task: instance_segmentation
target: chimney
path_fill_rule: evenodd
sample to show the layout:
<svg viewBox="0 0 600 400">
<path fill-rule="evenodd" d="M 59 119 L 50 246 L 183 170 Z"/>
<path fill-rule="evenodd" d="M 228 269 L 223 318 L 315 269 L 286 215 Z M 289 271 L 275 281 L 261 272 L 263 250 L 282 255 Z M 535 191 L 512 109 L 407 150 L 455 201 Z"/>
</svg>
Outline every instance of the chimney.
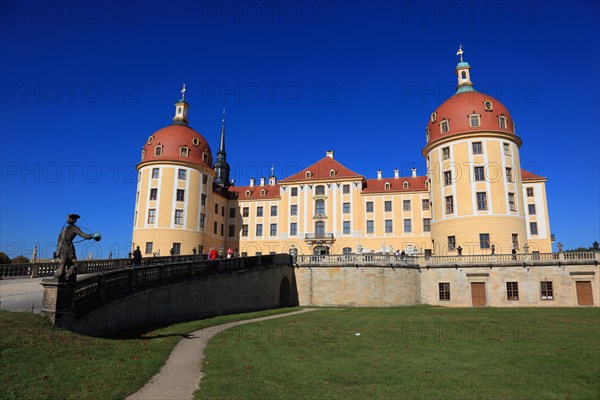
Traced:
<svg viewBox="0 0 600 400">
<path fill-rule="evenodd" d="M 250 187 L 254 187 L 255 185 L 255 178 L 250 178 Z"/>
<path fill-rule="evenodd" d="M 396 169 L 394 169 L 394 179 L 398 179 L 399 177 L 399 171 L 396 167 Z"/>
<path fill-rule="evenodd" d="M 382 172 L 381 170 L 377 170 L 377 180 L 381 180 L 382 178 Z"/>
<path fill-rule="evenodd" d="M 326 151 L 326 156 L 332 158 L 333 160 L 334 156 L 334 151 L 332 150 L 328 150 L 330 151 Z"/>
<path fill-rule="evenodd" d="M 415 178 L 417 177 L 417 170 L 416 168 L 412 168 L 412 177 Z"/>
<path fill-rule="evenodd" d="M 260 180 L 260 186 L 265 186 L 265 177 L 261 177 Z"/>
</svg>

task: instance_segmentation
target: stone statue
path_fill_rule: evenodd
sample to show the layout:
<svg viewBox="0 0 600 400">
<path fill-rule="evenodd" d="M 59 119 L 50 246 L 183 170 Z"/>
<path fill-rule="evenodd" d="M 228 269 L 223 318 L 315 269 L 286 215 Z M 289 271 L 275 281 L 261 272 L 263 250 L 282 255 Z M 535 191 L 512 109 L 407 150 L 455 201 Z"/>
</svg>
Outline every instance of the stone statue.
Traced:
<svg viewBox="0 0 600 400">
<path fill-rule="evenodd" d="M 100 234 L 96 233 L 92 235 L 84 233 L 75 224 L 77 220 L 81 217 L 76 214 L 69 214 L 67 217 L 67 224 L 61 231 L 58 237 L 57 249 L 55 255 L 60 261 L 59 266 L 55 273 L 55 277 L 61 282 L 75 282 L 77 273 L 76 260 L 76 254 L 73 241 L 76 236 L 79 236 L 87 240 L 93 239 L 99 242 L 100 238 Z"/>
<path fill-rule="evenodd" d="M 563 252 L 563 246 L 561 242 L 558 242 L 557 246 L 558 248 L 558 252 L 561 253 Z"/>
</svg>

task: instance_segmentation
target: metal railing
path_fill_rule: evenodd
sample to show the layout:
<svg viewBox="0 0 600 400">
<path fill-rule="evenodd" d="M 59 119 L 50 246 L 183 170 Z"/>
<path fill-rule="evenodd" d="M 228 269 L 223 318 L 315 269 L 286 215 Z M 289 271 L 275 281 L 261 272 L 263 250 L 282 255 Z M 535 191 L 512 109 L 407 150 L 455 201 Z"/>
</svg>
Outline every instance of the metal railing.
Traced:
<svg viewBox="0 0 600 400">
<path fill-rule="evenodd" d="M 335 265 L 356 264 L 360 265 L 375 264 L 383 264 L 387 265 L 397 263 L 416 265 L 416 259 L 412 256 L 404 256 L 392 254 L 344 254 L 340 255 L 331 254 L 327 255 L 298 255 L 295 260 L 298 265 Z"/>
<path fill-rule="evenodd" d="M 291 256 L 283 254 L 221 259 L 211 261 L 201 260 L 186 260 L 168 264 L 148 265 L 140 267 L 109 271 L 82 277 L 75 283 L 73 291 L 73 310 L 77 318 L 86 313 L 108 302 L 145 290 L 174 283 L 211 276 L 228 274 L 233 272 L 246 271 L 261 267 L 276 265 L 291 265 Z"/>
</svg>

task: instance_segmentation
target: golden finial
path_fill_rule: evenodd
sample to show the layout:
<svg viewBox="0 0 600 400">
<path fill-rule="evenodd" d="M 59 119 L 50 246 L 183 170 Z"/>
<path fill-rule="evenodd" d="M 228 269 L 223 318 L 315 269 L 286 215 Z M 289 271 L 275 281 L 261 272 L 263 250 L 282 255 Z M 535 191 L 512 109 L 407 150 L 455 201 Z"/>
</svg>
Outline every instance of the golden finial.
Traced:
<svg viewBox="0 0 600 400">
<path fill-rule="evenodd" d="M 456 54 L 460 56 L 460 61 L 462 64 L 463 60 L 463 56 L 462 43 L 459 47 L 459 51 L 457 52 L 458 53 Z"/>
</svg>

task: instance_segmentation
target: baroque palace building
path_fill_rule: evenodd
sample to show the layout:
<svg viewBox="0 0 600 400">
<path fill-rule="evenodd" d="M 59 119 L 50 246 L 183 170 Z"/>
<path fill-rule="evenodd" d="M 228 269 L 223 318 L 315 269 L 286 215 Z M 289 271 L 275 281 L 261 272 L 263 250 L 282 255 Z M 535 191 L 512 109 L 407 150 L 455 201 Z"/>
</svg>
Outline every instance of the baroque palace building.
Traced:
<svg viewBox="0 0 600 400">
<path fill-rule="evenodd" d="M 143 146 L 137 186 L 132 246 L 140 246 L 144 255 L 206 253 L 211 247 L 239 249 L 240 255 L 249 255 L 293 252 L 299 254 L 340 254 L 403 251 L 408 254 L 456 255 L 460 246 L 463 255 L 520 252 L 551 252 L 551 237 L 545 187 L 546 179 L 522 169 L 519 153 L 522 140 L 516 133 L 512 116 L 499 100 L 475 90 L 471 81 L 469 64 L 463 61 L 460 49 L 461 59 L 456 68 L 458 79 L 457 92 L 429 115 L 422 154 L 427 160 L 427 176 L 417 176 L 415 168 L 409 177 L 401 177 L 396 169 L 392 177 L 384 177 L 380 170 L 374 180 L 350 170 L 334 158 L 334 151 L 327 151 L 324 157 L 298 173 L 278 181 L 273 172 L 269 178 L 251 179 L 248 186 L 236 186 L 230 181 L 225 142 L 225 122 L 223 118 L 219 147 L 214 161 L 210 145 L 203 136 L 190 127 L 188 120 L 189 105 L 185 98 L 185 84 L 181 99 L 176 103 L 173 123 L 151 134 Z"/>
</svg>

